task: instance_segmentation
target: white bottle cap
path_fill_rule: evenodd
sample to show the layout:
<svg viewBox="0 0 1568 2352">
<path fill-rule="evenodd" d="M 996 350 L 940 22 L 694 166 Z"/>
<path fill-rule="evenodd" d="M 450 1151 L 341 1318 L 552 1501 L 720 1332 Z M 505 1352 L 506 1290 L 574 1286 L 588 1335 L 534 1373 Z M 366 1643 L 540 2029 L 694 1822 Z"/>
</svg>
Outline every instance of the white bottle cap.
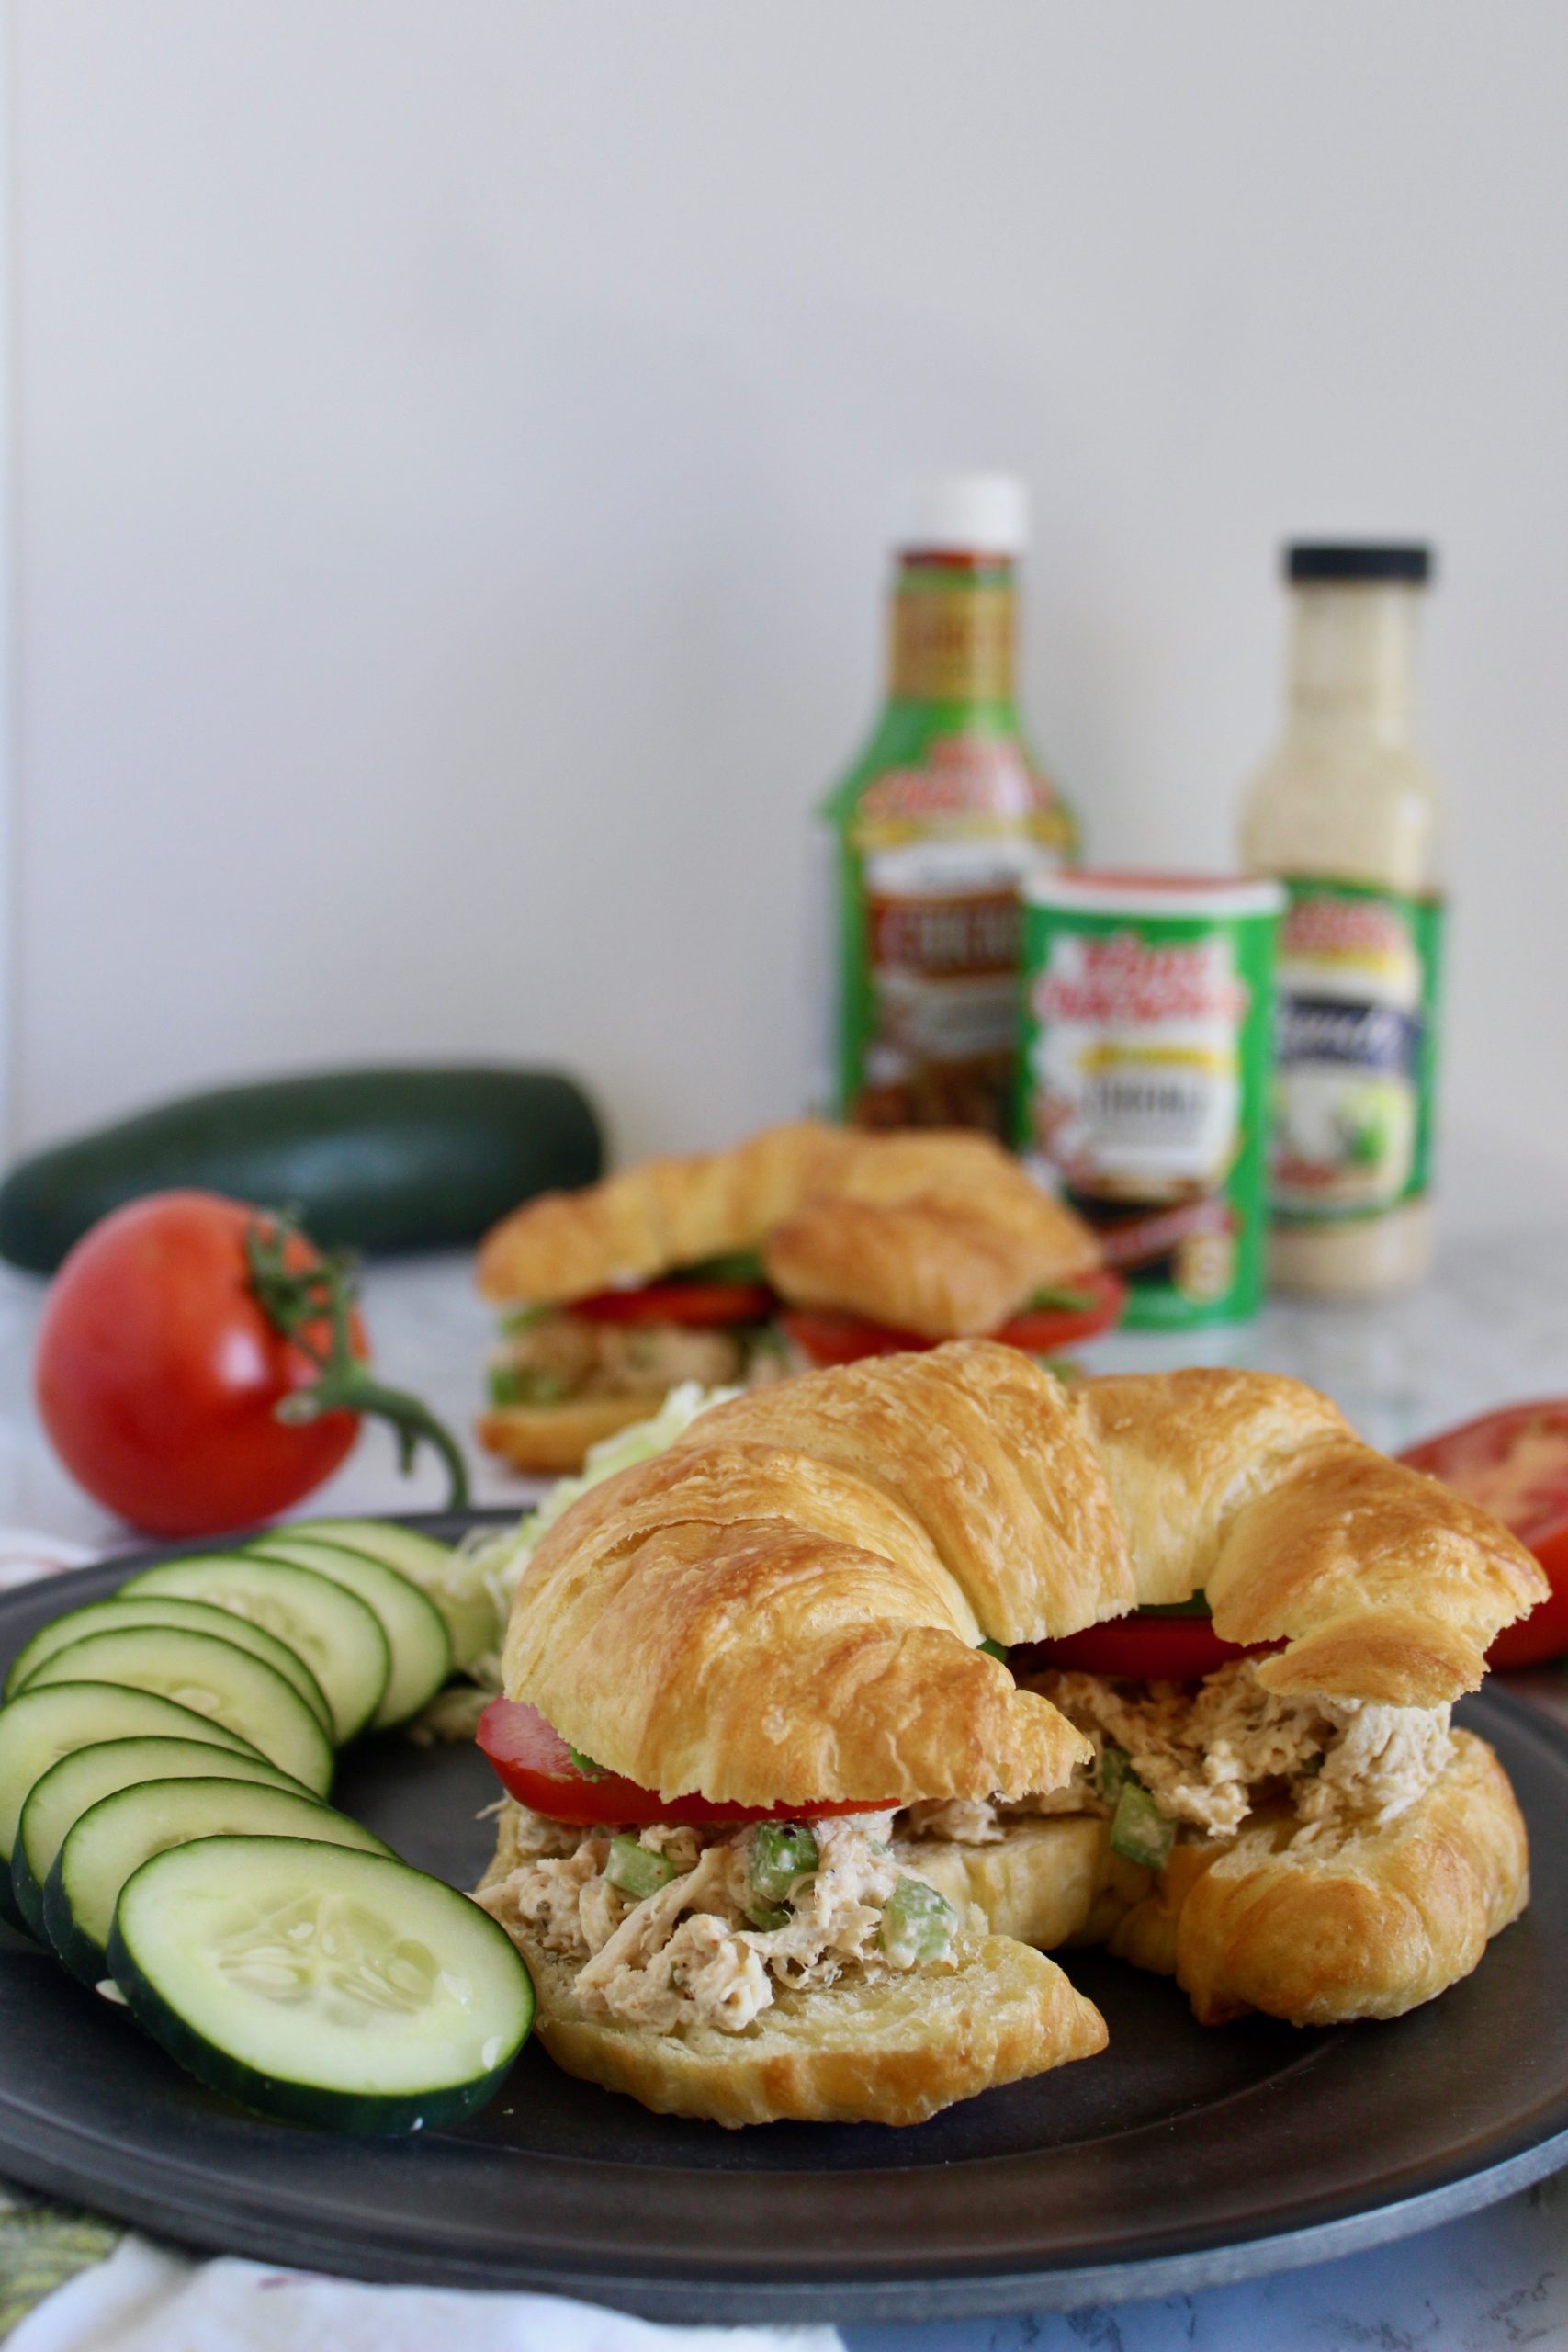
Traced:
<svg viewBox="0 0 1568 2352">
<path fill-rule="evenodd" d="M 905 522 L 900 543 L 906 548 L 935 552 L 1015 557 L 1028 547 L 1030 520 L 1028 486 L 1017 475 L 969 471 L 929 477 L 913 484 L 905 501 Z"/>
</svg>

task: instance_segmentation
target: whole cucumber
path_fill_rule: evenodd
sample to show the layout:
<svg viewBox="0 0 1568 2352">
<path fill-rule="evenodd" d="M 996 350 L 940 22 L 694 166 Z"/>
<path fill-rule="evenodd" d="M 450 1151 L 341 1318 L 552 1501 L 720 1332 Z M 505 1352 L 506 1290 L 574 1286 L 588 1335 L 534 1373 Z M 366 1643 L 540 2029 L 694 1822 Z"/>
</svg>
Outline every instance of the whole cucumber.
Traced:
<svg viewBox="0 0 1568 2352">
<path fill-rule="evenodd" d="M 601 1172 L 604 1148 L 596 1112 L 580 1087 L 562 1074 L 493 1066 L 372 1069 L 316 1074 L 219 1089 L 177 1100 L 37 1154 L 17 1164 L 0 1185 L 0 1257 L 30 1271 L 51 1272 L 76 1240 L 107 1212 L 134 1198 L 177 1186 L 209 1190 L 262 1205 L 296 1208 L 317 1243 L 383 1253 L 472 1244 L 502 1215 L 543 1190 L 588 1184 Z"/>
</svg>

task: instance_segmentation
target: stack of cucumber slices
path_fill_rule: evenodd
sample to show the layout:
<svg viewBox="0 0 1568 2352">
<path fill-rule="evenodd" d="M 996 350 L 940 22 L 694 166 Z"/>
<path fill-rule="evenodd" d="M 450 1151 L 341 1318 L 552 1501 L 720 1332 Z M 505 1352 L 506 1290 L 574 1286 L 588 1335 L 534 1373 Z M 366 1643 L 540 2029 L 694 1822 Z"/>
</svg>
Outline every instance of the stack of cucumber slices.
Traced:
<svg viewBox="0 0 1568 2352">
<path fill-rule="evenodd" d="M 274 1530 L 237 1552 L 175 1557 L 134 1575 L 110 1598 L 71 1611 L 40 1629 L 12 1663 L 0 1708 L 0 1917 L 52 1948 L 75 1976 L 123 2001 L 166 2051 L 210 2086 L 265 2113 L 344 2132 L 389 2133 L 461 2120 L 498 2089 L 533 2021 L 533 1984 L 507 1936 L 468 1898 L 397 1860 L 376 1835 L 326 1804 L 337 1749 L 362 1734 L 405 1723 L 428 1704 L 475 1638 L 451 1587 L 448 1547 L 403 1526 L 341 1520 Z"/>
</svg>

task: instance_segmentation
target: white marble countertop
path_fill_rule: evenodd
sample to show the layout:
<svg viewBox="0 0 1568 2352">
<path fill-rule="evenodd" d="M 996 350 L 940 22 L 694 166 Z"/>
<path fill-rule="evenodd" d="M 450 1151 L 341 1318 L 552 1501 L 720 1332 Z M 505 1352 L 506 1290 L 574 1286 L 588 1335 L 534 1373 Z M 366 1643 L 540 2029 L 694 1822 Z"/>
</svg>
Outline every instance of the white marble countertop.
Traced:
<svg viewBox="0 0 1568 2352">
<path fill-rule="evenodd" d="M 1491 2352 L 1498 2346 L 1568 2346 L 1568 2173 L 1485 2211 L 1379 2250 L 1258 2282 L 1116 2308 L 968 2323 L 846 2329 L 852 2352 L 1159 2352 L 1180 2346 L 1204 2352 Z M 1568 1391 L 1568 1230 L 1463 1243 L 1440 1256 L 1433 1281 L 1409 1298 L 1371 1308 L 1272 1304 L 1255 1326 L 1179 1340 L 1129 1334 L 1098 1345 L 1089 1359 L 1096 1369 L 1156 1368 L 1189 1361 L 1232 1362 L 1295 1373 L 1328 1391 L 1370 1441 L 1391 1449 L 1500 1403 Z M 378 1365 L 390 1380 L 416 1388 L 455 1428 L 466 1430 L 477 1408 L 489 1327 L 461 1258 L 436 1258 L 373 1267 L 367 1281 L 366 1311 Z M 0 1268 L 0 1525 L 102 1547 L 132 1540 L 73 1487 L 48 1452 L 31 1406 L 29 1367 L 42 1284 Z M 325 1513 L 436 1509 L 446 1498 L 443 1476 L 430 1459 L 409 1479 L 399 1476 L 389 1436 L 373 1430 L 310 1508 Z M 536 1490 L 474 1453 L 474 1501 L 522 1507 Z M 1568 1685 L 1555 1673 L 1515 1679 L 1554 1711 L 1568 1714 Z"/>
<path fill-rule="evenodd" d="M 1499 1403 L 1568 1389 L 1568 1229 L 1466 1243 L 1440 1254 L 1434 1279 L 1409 1297 L 1371 1306 L 1271 1302 L 1256 1323 L 1184 1335 L 1120 1334 L 1084 1351 L 1092 1370 L 1154 1369 L 1191 1362 L 1234 1363 L 1292 1373 L 1325 1389 L 1370 1441 L 1390 1450 Z M 466 1431 L 480 1403 L 479 1365 L 490 1342 L 491 1318 L 470 1286 L 468 1259 L 456 1255 L 389 1262 L 368 1269 L 365 1304 L 378 1363 L 390 1380 L 415 1387 L 452 1427 Z M 0 1266 L 0 1523 L 29 1525 L 89 1544 L 130 1540 L 67 1479 L 44 1443 L 31 1404 L 29 1362 L 44 1283 Z M 445 1482 L 430 1457 L 412 1479 L 399 1476 L 389 1437 L 373 1430 L 310 1507 L 324 1513 L 439 1508 Z M 522 1505 L 534 1489 L 471 1449 L 476 1503 Z"/>
</svg>

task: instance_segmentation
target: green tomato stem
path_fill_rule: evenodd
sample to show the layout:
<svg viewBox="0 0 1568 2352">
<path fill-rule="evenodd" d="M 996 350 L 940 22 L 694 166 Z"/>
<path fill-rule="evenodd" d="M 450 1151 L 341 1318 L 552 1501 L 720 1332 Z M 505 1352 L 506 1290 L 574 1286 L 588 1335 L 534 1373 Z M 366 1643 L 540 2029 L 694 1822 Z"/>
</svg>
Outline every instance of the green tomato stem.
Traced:
<svg viewBox="0 0 1568 2352">
<path fill-rule="evenodd" d="M 448 1510 L 465 1509 L 468 1499 L 468 1468 L 455 1439 L 419 1397 L 379 1382 L 355 1352 L 352 1317 L 358 1292 L 357 1269 L 347 1251 L 322 1252 L 311 1265 L 295 1269 L 287 1262 L 291 1240 L 310 1245 L 297 1218 L 285 1211 L 260 1212 L 246 1231 L 244 1243 L 251 1289 L 272 1326 L 316 1367 L 318 1378 L 282 1399 L 275 1408 L 277 1419 L 290 1427 L 303 1427 L 333 1411 L 385 1419 L 394 1430 L 400 1469 L 410 1471 L 421 1443 L 429 1444 L 445 1464 L 449 1479 Z M 324 1346 L 312 1335 L 324 1326 L 330 1337 Z"/>
</svg>

